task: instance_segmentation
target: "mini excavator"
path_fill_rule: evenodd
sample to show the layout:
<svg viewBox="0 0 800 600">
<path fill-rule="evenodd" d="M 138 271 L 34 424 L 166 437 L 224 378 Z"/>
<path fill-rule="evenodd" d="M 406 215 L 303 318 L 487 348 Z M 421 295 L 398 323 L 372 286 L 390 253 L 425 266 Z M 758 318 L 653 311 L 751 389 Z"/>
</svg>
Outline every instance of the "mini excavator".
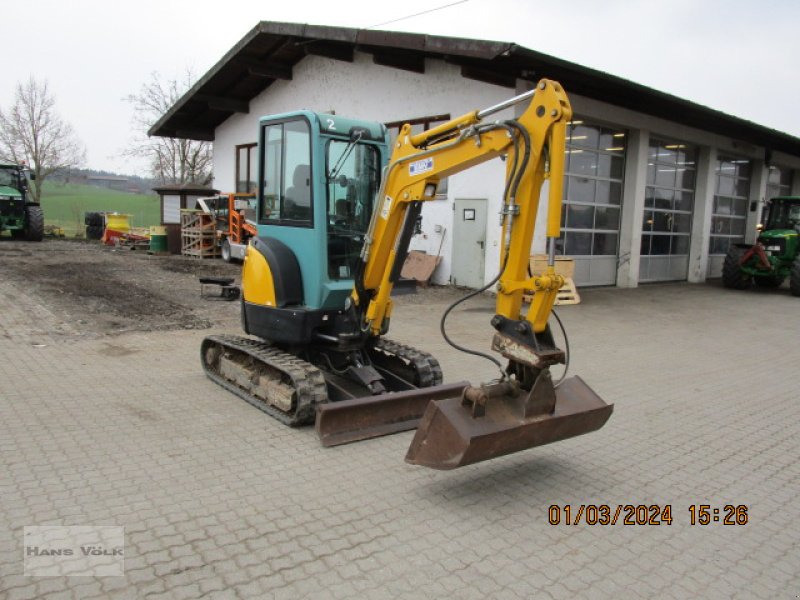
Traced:
<svg viewBox="0 0 800 600">
<path fill-rule="evenodd" d="M 563 278 L 554 270 L 555 242 L 560 233 L 566 128 L 573 111 L 559 83 L 543 78 L 533 90 L 486 109 L 474 111 L 418 134 L 405 124 L 393 143 L 384 125 L 304 110 L 261 118 L 259 142 L 258 234 L 247 247 L 242 272 L 242 326 L 251 337 L 212 335 L 203 340 L 200 359 L 209 378 L 283 423 L 296 426 L 314 422 L 323 445 L 330 446 L 417 428 L 405 461 L 438 469 L 451 469 L 598 430 L 606 423 L 613 409 L 577 376 L 554 382 L 549 367 L 566 361 L 565 352 L 556 346 L 548 321 Z M 500 156 L 507 162 L 501 213 L 502 241 L 499 275 L 480 291 L 495 287 L 497 295 L 492 347 L 506 362 L 482 353 L 501 368 L 498 380 L 475 386 L 465 383 L 444 384 L 439 362 L 430 354 L 386 338 L 392 312 L 391 288 L 397 281 L 425 201 L 434 201 L 440 180 Z M 542 275 L 532 276 L 528 268 L 541 187 L 549 179 L 547 206 L 548 267 Z M 488 117 L 522 102 L 528 105 L 518 118 L 489 122 Z M 523 313 L 523 291 L 535 290 L 530 309 Z"/>
</svg>

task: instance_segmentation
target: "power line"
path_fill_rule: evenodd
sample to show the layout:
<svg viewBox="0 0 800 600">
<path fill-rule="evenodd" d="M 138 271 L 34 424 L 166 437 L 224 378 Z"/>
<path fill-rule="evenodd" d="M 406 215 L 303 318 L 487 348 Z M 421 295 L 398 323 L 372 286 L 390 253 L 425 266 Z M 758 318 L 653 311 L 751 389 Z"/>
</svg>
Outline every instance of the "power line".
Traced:
<svg viewBox="0 0 800 600">
<path fill-rule="evenodd" d="M 395 19 L 385 22 L 373 25 L 365 28 L 366 29 L 371 29 L 394 23 L 415 17 L 427 14 L 434 12 L 460 4 L 468 2 L 470 0 L 458 0 L 458 1 L 420 12 Z"/>
</svg>

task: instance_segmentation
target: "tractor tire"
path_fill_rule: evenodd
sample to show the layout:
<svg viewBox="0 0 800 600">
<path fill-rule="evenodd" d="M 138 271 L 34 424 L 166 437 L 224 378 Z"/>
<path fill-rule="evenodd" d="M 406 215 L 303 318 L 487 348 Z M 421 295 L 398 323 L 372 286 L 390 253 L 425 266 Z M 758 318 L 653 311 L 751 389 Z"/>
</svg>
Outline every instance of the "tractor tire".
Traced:
<svg viewBox="0 0 800 600">
<path fill-rule="evenodd" d="M 231 247 L 228 239 L 227 238 L 223 240 L 221 247 L 221 257 L 224 262 L 229 263 L 232 261 Z"/>
<path fill-rule="evenodd" d="M 85 215 L 85 225 L 92 227 L 102 227 L 104 223 L 102 214 L 98 212 L 86 212 Z"/>
<path fill-rule="evenodd" d="M 723 285 L 728 288 L 740 290 L 746 289 L 751 285 L 752 277 L 741 270 L 740 263 L 741 258 L 744 254 L 745 250 L 735 245 L 731 245 L 724 260 L 722 271 L 722 277 Z"/>
<path fill-rule="evenodd" d="M 777 275 L 772 276 L 768 275 L 766 276 L 754 276 L 753 279 L 754 282 L 757 287 L 768 288 L 777 288 L 781 286 L 785 279 L 785 277 Z"/>
<path fill-rule="evenodd" d="M 25 237 L 26 241 L 42 241 L 44 234 L 44 215 L 41 206 L 35 205 L 29 205 L 25 207 L 26 216 Z"/>
<path fill-rule="evenodd" d="M 86 235 L 87 239 L 92 240 L 100 240 L 103 235 L 104 229 L 102 225 L 91 225 L 86 228 Z"/>
<path fill-rule="evenodd" d="M 790 291 L 793 296 L 800 296 L 800 255 L 794 261 L 790 275 Z"/>
</svg>

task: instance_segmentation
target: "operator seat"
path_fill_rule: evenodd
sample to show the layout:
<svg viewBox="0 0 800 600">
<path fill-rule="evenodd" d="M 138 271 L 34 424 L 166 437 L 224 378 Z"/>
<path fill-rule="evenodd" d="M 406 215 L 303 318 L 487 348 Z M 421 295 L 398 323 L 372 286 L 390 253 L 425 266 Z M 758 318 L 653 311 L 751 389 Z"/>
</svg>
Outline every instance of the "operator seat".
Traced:
<svg viewBox="0 0 800 600">
<path fill-rule="evenodd" d="M 293 175 L 292 186 L 286 189 L 284 203 L 284 212 L 283 217 L 287 219 L 309 221 L 311 217 L 310 166 L 306 164 L 300 164 L 295 167 Z"/>
<path fill-rule="evenodd" d="M 352 204 L 349 200 L 345 199 L 340 199 L 336 201 L 335 206 L 336 219 L 344 221 L 349 225 L 353 219 L 353 215 Z"/>
</svg>

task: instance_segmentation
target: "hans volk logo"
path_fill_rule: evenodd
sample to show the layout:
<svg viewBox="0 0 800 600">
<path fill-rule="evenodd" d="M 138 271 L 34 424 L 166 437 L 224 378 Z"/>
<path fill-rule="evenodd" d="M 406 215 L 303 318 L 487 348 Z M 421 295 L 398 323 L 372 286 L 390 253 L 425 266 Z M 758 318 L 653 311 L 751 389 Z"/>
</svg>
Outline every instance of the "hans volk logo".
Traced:
<svg viewBox="0 0 800 600">
<path fill-rule="evenodd" d="M 120 576 L 124 574 L 124 528 L 116 526 L 25 526 L 23 534 L 23 548 L 24 574 L 30 576 Z"/>
</svg>

